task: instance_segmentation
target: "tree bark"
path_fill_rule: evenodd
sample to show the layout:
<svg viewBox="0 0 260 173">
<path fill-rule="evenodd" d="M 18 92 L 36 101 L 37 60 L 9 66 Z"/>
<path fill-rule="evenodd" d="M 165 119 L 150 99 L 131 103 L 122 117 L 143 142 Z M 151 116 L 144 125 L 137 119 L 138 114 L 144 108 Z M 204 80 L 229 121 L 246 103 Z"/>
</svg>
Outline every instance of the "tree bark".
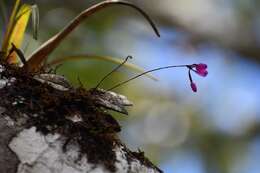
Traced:
<svg viewBox="0 0 260 173">
<path fill-rule="evenodd" d="M 35 79 L 35 74 L 28 74 L 19 67 L 13 67 L 0 62 L 0 134 L 1 138 L 0 145 L 0 173 L 87 173 L 108 173 L 112 172 L 125 173 L 157 173 L 162 171 L 155 166 L 145 157 L 143 152 L 131 152 L 118 138 L 116 133 L 120 131 L 120 127 L 117 123 L 104 109 L 104 105 L 100 101 L 101 94 L 93 94 L 83 89 L 68 88 L 64 85 L 57 84 L 53 81 L 43 82 Z M 120 104 L 114 102 L 110 104 Z"/>
</svg>

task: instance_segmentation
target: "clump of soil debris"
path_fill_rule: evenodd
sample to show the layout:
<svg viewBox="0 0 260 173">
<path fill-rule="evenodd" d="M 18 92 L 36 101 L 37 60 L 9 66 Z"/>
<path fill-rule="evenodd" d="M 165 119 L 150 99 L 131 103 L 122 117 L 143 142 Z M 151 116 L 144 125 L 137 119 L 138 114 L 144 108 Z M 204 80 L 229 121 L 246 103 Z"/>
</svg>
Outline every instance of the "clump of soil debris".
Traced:
<svg viewBox="0 0 260 173">
<path fill-rule="evenodd" d="M 46 83 L 35 80 L 34 76 L 47 72 L 44 70 L 34 73 L 29 73 L 23 68 L 7 64 L 3 61 L 0 61 L 0 66 L 2 70 L 0 72 L 0 80 L 6 81 L 6 83 L 0 87 L 0 105 L 8 109 L 4 114 L 16 122 L 20 122 L 19 126 L 29 128 L 35 126 L 39 132 L 45 135 L 58 133 L 68 139 L 64 142 L 63 149 L 65 153 L 69 143 L 76 143 L 79 145 L 81 156 L 86 155 L 89 162 L 95 164 L 103 164 L 106 168 L 112 172 L 116 172 L 115 162 L 117 161 L 115 153 L 113 149 L 118 145 L 122 145 L 120 141 L 117 137 L 117 133 L 121 130 L 120 126 L 116 120 L 101 106 L 96 102 L 98 95 L 93 94 L 93 92 L 86 90 L 82 87 L 76 88 L 71 87 L 67 90 L 59 90 Z M 128 160 L 129 162 L 134 158 L 139 160 L 145 165 L 156 169 L 161 172 L 158 168 L 153 165 L 149 160 L 145 158 L 143 152 L 132 152 L 128 150 L 126 152 L 129 156 Z"/>
</svg>

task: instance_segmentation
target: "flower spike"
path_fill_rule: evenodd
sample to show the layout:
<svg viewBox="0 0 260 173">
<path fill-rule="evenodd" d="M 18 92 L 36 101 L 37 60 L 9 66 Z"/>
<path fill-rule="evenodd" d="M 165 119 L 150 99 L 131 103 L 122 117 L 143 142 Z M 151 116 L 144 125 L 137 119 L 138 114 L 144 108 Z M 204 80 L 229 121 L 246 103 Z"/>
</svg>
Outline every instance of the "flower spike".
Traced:
<svg viewBox="0 0 260 173">
<path fill-rule="evenodd" d="M 197 64 L 187 65 L 187 67 L 189 70 L 189 75 L 190 85 L 193 92 L 197 92 L 197 87 L 195 83 L 193 82 L 191 74 L 191 71 L 193 71 L 200 76 L 205 77 L 208 75 L 207 66 L 207 65 L 203 63 L 201 63 Z"/>
<path fill-rule="evenodd" d="M 193 71 L 199 75 L 204 77 L 207 76 L 208 73 L 206 69 L 207 69 L 207 65 L 205 64 L 199 63 L 201 64 L 184 65 L 174 65 L 161 67 L 149 70 L 132 77 L 131 78 L 119 83 L 108 89 L 108 91 L 110 91 L 116 88 L 121 86 L 122 85 L 131 81 L 144 75 L 152 72 L 161 70 L 166 69 L 180 67 L 184 67 L 188 68 L 188 72 L 190 83 L 191 88 L 193 92 L 197 92 L 197 87 L 195 83 L 193 82 L 191 74 L 191 71 Z"/>
</svg>

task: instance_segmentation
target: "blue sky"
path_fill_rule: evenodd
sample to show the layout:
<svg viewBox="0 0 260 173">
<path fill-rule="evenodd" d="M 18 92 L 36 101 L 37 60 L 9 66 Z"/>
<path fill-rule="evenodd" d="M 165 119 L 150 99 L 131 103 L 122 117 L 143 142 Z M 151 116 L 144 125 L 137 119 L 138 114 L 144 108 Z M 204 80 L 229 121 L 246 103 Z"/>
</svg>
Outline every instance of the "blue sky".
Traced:
<svg viewBox="0 0 260 173">
<path fill-rule="evenodd" d="M 162 66 L 183 64 L 206 63 L 208 67 L 209 74 L 205 79 L 193 73 L 193 79 L 196 83 L 198 87 L 198 93 L 193 93 L 190 88 L 186 69 L 171 69 L 153 73 L 160 81 L 155 83 L 146 79 L 137 81 L 143 82 L 146 87 L 152 90 L 164 90 L 170 93 L 173 91 L 186 101 L 196 105 L 203 114 L 203 118 L 210 124 L 211 128 L 222 133 L 235 136 L 245 134 L 248 128 L 253 123 L 260 120 L 260 108 L 258 104 L 260 101 L 260 80 L 257 78 L 260 73 L 260 65 L 255 63 L 232 52 L 207 44 L 199 46 L 196 52 L 188 52 L 177 45 L 168 43 L 180 41 L 186 35 L 167 28 L 160 28 L 161 32 L 162 38 L 158 39 L 145 33 L 139 40 L 138 37 L 138 29 L 136 32 L 130 29 L 126 25 L 126 30 L 130 30 L 135 37 L 129 38 L 127 43 L 124 42 L 124 31 L 114 31 L 107 37 L 109 43 L 111 39 L 116 40 L 115 44 L 111 45 L 112 49 L 121 48 L 116 52 L 124 57 L 126 52 L 134 56 L 134 59 L 130 62 L 140 65 L 146 69 L 150 69 Z M 189 150 L 180 151 L 162 162 L 160 166 L 165 173 L 205 173 L 204 164 L 199 152 L 188 149 Z M 260 152 L 260 148 L 255 146 L 256 141 L 252 141 L 250 145 L 255 149 L 248 149 L 246 160 L 242 160 L 244 169 L 248 173 L 256 173 L 259 169 L 258 162 L 260 158 L 254 154 L 253 150 Z M 233 164 L 232 170 L 237 170 L 237 165 Z M 240 172 L 244 173 L 242 167 Z"/>
</svg>

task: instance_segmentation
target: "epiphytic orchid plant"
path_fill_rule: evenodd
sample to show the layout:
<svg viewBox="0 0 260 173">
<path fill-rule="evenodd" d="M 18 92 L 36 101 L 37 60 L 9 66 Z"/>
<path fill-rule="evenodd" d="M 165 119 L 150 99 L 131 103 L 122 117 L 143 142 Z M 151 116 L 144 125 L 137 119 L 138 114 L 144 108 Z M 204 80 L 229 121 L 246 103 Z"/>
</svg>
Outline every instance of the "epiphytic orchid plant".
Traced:
<svg viewBox="0 0 260 173">
<path fill-rule="evenodd" d="M 0 51 L 3 53 L 6 61 L 11 64 L 16 64 L 20 65 L 22 61 L 23 68 L 27 68 L 26 69 L 31 72 L 35 72 L 42 68 L 47 60 L 49 54 L 81 23 L 90 16 L 96 12 L 104 8 L 109 6 L 118 5 L 127 6 L 135 9 L 139 12 L 145 17 L 152 27 L 157 35 L 159 36 L 159 33 L 154 24 L 148 15 L 141 9 L 133 4 L 125 1 L 107 0 L 97 4 L 88 8 L 82 12 L 77 16 L 66 26 L 58 33 L 44 43 L 28 57 L 26 58 L 22 56 L 17 56 L 17 49 L 22 55 L 22 52 L 20 51 L 25 32 L 30 16 L 32 16 L 33 30 L 33 34 L 34 38 L 38 38 L 37 37 L 39 22 L 39 14 L 38 10 L 37 5 L 21 4 L 21 0 L 16 0 L 12 13 L 8 21 L 7 27 L 5 29 L 6 31 L 3 38 L 1 49 Z M 102 56 L 86 54 L 87 55 L 76 55 L 68 56 L 56 59 L 48 64 L 55 65 L 67 60 L 86 59 L 93 59 L 107 61 L 118 64 L 123 62 L 117 58 L 106 56 Z M 129 68 L 137 72 L 144 72 L 141 68 L 135 65 L 130 63 L 125 63 L 125 67 Z M 149 78 L 156 80 L 152 75 L 148 75 Z"/>
<path fill-rule="evenodd" d="M 57 46 L 78 26 L 86 19 L 93 14 L 104 8 L 115 5 L 118 5 L 130 7 L 138 11 L 149 23 L 157 36 L 160 37 L 159 32 L 154 23 L 148 15 L 142 9 L 135 5 L 131 3 L 126 1 L 116 0 L 106 0 L 99 3 L 90 7 L 83 11 L 77 16 L 66 26 L 62 30 L 45 42 L 28 57 L 26 58 L 21 51 L 21 47 L 25 32 L 30 16 L 32 16 L 33 32 L 34 38 L 37 38 L 37 35 L 39 23 L 39 14 L 38 10 L 37 5 L 21 4 L 21 0 L 16 0 L 15 4 L 8 22 L 3 39 L 1 49 L 0 51 L 4 54 L 4 59 L 7 63 L 20 65 L 22 69 L 32 73 L 42 70 L 45 66 L 45 61 L 46 63 L 48 57 Z M 120 65 L 115 69 L 117 69 L 123 65 L 134 70 L 135 71 L 141 73 L 133 77 L 110 88 L 109 91 L 121 85 L 141 76 L 146 75 L 151 78 L 156 79 L 148 73 L 155 71 L 169 68 L 182 67 L 187 67 L 190 81 L 191 88 L 195 93 L 197 90 L 196 84 L 193 81 L 191 75 L 191 71 L 193 71 L 199 75 L 205 77 L 208 73 L 206 64 L 200 64 L 184 65 L 170 66 L 162 67 L 146 71 L 143 70 L 139 67 L 130 63 L 126 63 L 127 59 L 123 62 L 115 58 L 105 56 L 89 55 L 83 55 L 79 56 L 76 55 L 59 58 L 48 63 L 52 66 L 67 60 L 78 59 L 93 59 L 109 61 Z M 101 83 L 107 76 L 103 78 L 97 86 L 98 87 Z"/>
</svg>

